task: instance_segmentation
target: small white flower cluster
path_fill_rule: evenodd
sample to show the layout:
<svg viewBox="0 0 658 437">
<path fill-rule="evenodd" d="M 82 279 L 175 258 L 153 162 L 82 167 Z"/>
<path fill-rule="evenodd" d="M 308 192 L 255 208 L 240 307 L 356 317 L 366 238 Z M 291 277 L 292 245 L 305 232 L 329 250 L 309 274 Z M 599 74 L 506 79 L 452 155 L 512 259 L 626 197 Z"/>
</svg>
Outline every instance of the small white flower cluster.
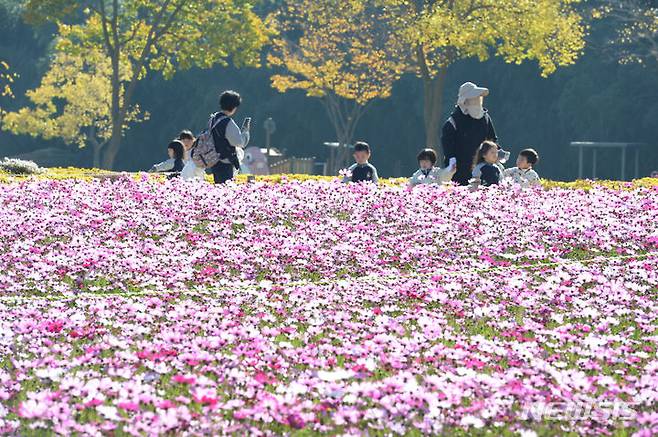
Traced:
<svg viewBox="0 0 658 437">
<path fill-rule="evenodd" d="M 0 170 L 7 173 L 18 174 L 38 174 L 42 173 L 46 170 L 39 167 L 35 162 L 31 161 L 9 158 L 4 157 L 0 162 Z"/>
</svg>

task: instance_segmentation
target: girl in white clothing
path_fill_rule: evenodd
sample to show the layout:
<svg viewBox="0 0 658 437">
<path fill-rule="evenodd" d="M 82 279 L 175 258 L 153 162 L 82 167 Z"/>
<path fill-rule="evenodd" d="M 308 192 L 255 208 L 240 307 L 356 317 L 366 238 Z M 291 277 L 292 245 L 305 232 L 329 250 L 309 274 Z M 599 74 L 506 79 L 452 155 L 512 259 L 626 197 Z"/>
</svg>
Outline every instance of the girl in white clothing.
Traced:
<svg viewBox="0 0 658 437">
<path fill-rule="evenodd" d="M 427 148 L 429 149 L 424 149 L 416 156 L 420 167 L 412 176 L 409 181 L 410 186 L 414 186 L 422 184 L 443 184 L 449 182 L 456 171 L 456 160 L 452 157 L 447 168 L 434 167 L 437 161 L 437 154 L 433 149 Z"/>
<path fill-rule="evenodd" d="M 195 138 L 191 131 L 187 130 L 182 130 L 178 137 L 178 139 L 184 144 L 185 153 L 184 160 L 185 164 L 181 172 L 181 178 L 185 180 L 205 180 L 205 170 L 196 166 L 194 162 L 190 158 L 190 151 L 194 143 Z"/>
</svg>

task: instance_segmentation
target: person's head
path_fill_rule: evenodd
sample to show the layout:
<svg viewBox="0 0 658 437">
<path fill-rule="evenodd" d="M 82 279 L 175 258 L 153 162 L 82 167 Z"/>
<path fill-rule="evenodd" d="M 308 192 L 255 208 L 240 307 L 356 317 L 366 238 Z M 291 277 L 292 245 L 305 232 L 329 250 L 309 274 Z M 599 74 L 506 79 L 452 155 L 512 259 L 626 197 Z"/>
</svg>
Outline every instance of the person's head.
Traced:
<svg viewBox="0 0 658 437">
<path fill-rule="evenodd" d="M 430 169 L 436 164 L 437 160 L 437 156 L 436 151 L 430 148 L 427 148 L 422 150 L 418 153 L 417 158 L 419 165 L 421 169 L 426 170 Z"/>
<path fill-rule="evenodd" d="M 370 147 L 368 143 L 361 141 L 357 141 L 354 146 L 354 157 L 355 161 L 359 164 L 365 164 L 369 159 L 371 154 Z"/>
<path fill-rule="evenodd" d="M 497 144 L 492 141 L 484 141 L 479 147 L 475 156 L 474 164 L 476 165 L 482 163 L 495 164 L 498 160 L 498 148 Z"/>
<path fill-rule="evenodd" d="M 489 95 L 489 90 L 483 87 L 479 87 L 475 84 L 471 82 L 466 82 L 460 86 L 457 103 L 463 113 L 472 117 L 472 118 L 479 119 L 484 116 L 483 102 L 485 96 Z"/>
<path fill-rule="evenodd" d="M 230 116 L 234 115 L 241 103 L 241 96 L 236 92 L 231 90 L 227 90 L 222 93 L 219 100 L 220 108 L 226 115 Z"/>
<path fill-rule="evenodd" d="M 183 159 L 184 151 L 184 146 L 182 142 L 178 140 L 174 140 L 168 144 L 168 154 L 171 159 Z"/>
<path fill-rule="evenodd" d="M 191 131 L 187 130 L 182 130 L 179 134 L 177 139 L 183 143 L 185 150 L 189 150 L 192 146 L 195 140 L 195 138 Z"/>
<path fill-rule="evenodd" d="M 523 170 L 531 168 L 538 162 L 539 158 L 538 154 L 533 148 L 529 148 L 521 151 L 518 156 L 516 161 L 516 165 L 519 169 L 523 169 Z"/>
</svg>

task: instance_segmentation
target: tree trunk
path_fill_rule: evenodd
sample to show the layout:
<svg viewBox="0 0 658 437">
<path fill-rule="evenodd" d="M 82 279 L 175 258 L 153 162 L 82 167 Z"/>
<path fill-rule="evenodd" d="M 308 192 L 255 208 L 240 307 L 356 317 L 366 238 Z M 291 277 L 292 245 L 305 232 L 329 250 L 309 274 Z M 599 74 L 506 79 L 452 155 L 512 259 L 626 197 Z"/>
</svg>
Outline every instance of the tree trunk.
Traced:
<svg viewBox="0 0 658 437">
<path fill-rule="evenodd" d="M 353 139 L 356 127 L 366 107 L 359 104 L 353 101 L 347 101 L 339 97 L 332 94 L 327 94 L 322 100 L 328 115 L 334 128 L 339 146 L 336 150 L 331 150 L 327 170 L 330 175 L 335 175 L 344 168 L 350 155 L 348 145 L 350 145 Z"/>
<path fill-rule="evenodd" d="M 92 166 L 97 169 L 101 167 L 101 154 L 103 146 L 107 143 L 107 141 L 99 142 L 96 137 L 96 131 L 95 126 L 91 126 L 87 135 L 89 143 L 90 143 L 93 151 L 93 161 Z"/>
<path fill-rule="evenodd" d="M 100 144 L 96 143 L 94 144 L 93 145 L 93 162 L 92 166 L 96 169 L 100 168 L 101 162 L 101 151 L 102 149 Z"/>
<path fill-rule="evenodd" d="M 110 140 L 103 155 L 102 164 L 102 168 L 106 169 L 111 170 L 113 169 L 115 160 L 121 145 L 122 137 L 122 133 L 121 124 L 119 124 L 119 128 L 115 128 L 113 121 L 112 135 Z"/>
<path fill-rule="evenodd" d="M 121 144 L 124 118 L 121 106 L 121 98 L 122 85 L 120 79 L 120 53 L 116 49 L 112 52 L 111 59 L 112 66 L 111 85 L 112 90 L 111 109 L 111 114 L 112 124 L 111 137 L 105 151 L 103 158 L 102 167 L 109 170 L 113 169 L 114 163 Z M 124 106 L 128 102 L 124 102 Z"/>
<path fill-rule="evenodd" d="M 434 78 L 423 78 L 424 88 L 424 119 L 425 135 L 426 139 L 425 143 L 426 147 L 434 149 L 441 154 L 440 136 L 439 132 L 443 119 L 443 112 L 442 108 L 445 79 L 446 73 L 445 69 L 441 69 Z"/>
</svg>

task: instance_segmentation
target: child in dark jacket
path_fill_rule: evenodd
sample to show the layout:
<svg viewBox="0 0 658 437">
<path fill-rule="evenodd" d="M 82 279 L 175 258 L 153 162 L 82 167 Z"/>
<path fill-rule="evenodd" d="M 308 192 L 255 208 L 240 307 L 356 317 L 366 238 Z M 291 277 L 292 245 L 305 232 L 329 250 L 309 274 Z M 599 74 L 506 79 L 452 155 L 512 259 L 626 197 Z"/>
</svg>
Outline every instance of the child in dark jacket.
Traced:
<svg viewBox="0 0 658 437">
<path fill-rule="evenodd" d="M 174 140 L 168 144 L 168 151 L 169 159 L 160 163 L 154 165 L 149 171 L 152 172 L 165 172 L 169 173 L 180 174 L 184 166 L 184 144 L 179 140 Z"/>
<path fill-rule="evenodd" d="M 358 141 L 354 147 L 354 158 L 356 162 L 347 170 L 347 174 L 343 178 L 343 183 L 352 182 L 372 182 L 376 184 L 378 183 L 378 176 L 376 168 L 368 161 L 371 155 L 370 147 L 366 142 Z"/>
<path fill-rule="evenodd" d="M 476 178 L 479 173 L 480 184 L 484 186 L 498 185 L 502 178 L 502 174 L 500 168 L 497 164 L 499 159 L 498 152 L 498 145 L 491 141 L 484 141 L 479 147 L 474 160 L 473 178 Z"/>
</svg>

